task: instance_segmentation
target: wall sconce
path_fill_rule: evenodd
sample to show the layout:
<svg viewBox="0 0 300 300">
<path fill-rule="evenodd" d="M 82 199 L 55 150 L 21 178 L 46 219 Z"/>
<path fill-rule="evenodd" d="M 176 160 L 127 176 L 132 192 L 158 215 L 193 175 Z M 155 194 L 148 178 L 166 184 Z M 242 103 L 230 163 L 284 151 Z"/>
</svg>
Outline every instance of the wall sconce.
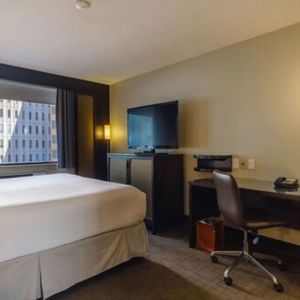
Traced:
<svg viewBox="0 0 300 300">
<path fill-rule="evenodd" d="M 110 140 L 111 138 L 111 127 L 108 123 L 107 125 L 104 125 L 104 139 L 106 140 Z"/>
<path fill-rule="evenodd" d="M 103 137 L 107 144 L 107 153 L 111 152 L 110 151 L 110 147 L 111 131 L 111 126 L 108 124 L 107 124 L 103 126 Z"/>
</svg>

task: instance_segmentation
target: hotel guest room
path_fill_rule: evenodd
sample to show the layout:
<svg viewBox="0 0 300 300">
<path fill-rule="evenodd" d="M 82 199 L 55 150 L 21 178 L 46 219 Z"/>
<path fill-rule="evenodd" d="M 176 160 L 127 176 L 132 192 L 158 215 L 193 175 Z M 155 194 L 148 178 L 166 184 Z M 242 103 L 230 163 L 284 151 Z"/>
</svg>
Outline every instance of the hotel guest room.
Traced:
<svg viewBox="0 0 300 300">
<path fill-rule="evenodd" d="M 87 0 L 17 1 L 0 1 L 0 300 L 143 299 L 300 299 L 300 191 L 298 183 L 300 176 L 299 136 L 300 116 L 300 0 L 163 0 Z"/>
</svg>

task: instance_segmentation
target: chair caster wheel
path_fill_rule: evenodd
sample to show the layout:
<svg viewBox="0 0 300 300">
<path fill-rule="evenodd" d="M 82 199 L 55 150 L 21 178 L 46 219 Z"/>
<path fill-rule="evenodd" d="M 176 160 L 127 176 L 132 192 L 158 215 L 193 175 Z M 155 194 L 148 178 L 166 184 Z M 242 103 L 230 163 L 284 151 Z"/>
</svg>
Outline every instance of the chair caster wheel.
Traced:
<svg viewBox="0 0 300 300">
<path fill-rule="evenodd" d="M 210 256 L 211 262 L 213 263 L 217 263 L 218 262 L 218 258 L 215 256 Z"/>
<path fill-rule="evenodd" d="M 224 281 L 226 285 L 231 286 L 233 283 L 233 281 L 231 277 L 224 277 Z"/>
<path fill-rule="evenodd" d="M 282 293 L 284 290 L 283 286 L 279 283 L 280 284 L 274 284 L 274 288 L 278 293 Z"/>
<path fill-rule="evenodd" d="M 286 271 L 287 270 L 287 266 L 281 261 L 278 261 L 277 264 L 278 268 L 282 271 Z"/>
</svg>

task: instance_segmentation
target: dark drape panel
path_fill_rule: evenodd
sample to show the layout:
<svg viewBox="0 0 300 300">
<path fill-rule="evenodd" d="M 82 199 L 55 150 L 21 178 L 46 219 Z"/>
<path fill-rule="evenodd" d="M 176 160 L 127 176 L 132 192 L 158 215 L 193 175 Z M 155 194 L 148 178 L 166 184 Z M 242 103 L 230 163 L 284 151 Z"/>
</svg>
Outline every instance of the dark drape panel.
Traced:
<svg viewBox="0 0 300 300">
<path fill-rule="evenodd" d="M 61 89 L 57 89 L 56 113 L 57 127 L 58 163 L 58 168 L 75 168 L 75 94 L 73 91 Z"/>
</svg>

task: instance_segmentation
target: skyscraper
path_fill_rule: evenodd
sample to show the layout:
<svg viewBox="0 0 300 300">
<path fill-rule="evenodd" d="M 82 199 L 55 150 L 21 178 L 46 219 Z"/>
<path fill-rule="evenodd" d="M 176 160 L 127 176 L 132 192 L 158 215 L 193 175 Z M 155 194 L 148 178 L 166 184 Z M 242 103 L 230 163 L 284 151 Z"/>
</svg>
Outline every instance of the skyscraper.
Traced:
<svg viewBox="0 0 300 300">
<path fill-rule="evenodd" d="M 48 162 L 52 162 L 57 160 L 56 118 L 55 113 L 55 105 L 49 104 L 36 103 L 24 101 L 5 99 L 0 99 L 0 163 L 5 164 L 27 163 Z"/>
</svg>

